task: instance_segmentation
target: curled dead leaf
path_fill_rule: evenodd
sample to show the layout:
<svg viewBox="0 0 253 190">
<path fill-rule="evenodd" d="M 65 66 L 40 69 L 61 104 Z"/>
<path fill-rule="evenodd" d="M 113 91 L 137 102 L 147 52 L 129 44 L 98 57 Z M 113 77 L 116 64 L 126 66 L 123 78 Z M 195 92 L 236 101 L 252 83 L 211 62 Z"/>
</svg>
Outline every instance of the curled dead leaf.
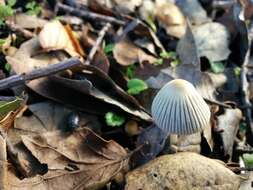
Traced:
<svg viewBox="0 0 253 190">
<path fill-rule="evenodd" d="M 84 53 L 78 41 L 74 35 L 69 25 L 64 26 L 57 20 L 56 20 L 46 24 L 41 31 L 39 35 L 39 40 L 42 47 L 44 49 L 48 51 L 57 50 L 64 50 L 72 56 L 84 56 Z"/>
<path fill-rule="evenodd" d="M 133 65 L 131 64 L 137 63 L 135 62 L 142 63 L 143 61 L 147 61 L 150 63 L 154 63 L 157 59 L 153 56 L 147 54 L 140 48 L 129 41 L 125 40 L 123 40 L 117 43 L 116 44 L 113 50 L 113 55 L 115 59 L 116 59 L 118 63 L 124 66 Z"/>
</svg>

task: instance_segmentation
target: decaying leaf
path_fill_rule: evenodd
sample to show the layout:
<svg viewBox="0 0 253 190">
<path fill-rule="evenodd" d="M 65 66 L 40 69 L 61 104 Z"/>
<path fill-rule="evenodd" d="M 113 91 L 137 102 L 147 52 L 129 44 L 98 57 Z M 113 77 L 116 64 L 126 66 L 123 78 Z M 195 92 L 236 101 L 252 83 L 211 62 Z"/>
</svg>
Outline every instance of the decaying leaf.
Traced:
<svg viewBox="0 0 253 190">
<path fill-rule="evenodd" d="M 153 63 L 157 60 L 154 56 L 146 54 L 143 50 L 135 45 L 129 41 L 125 40 L 123 40 L 117 43 L 116 44 L 113 50 L 113 55 L 117 62 L 122 65 L 125 66 L 131 65 L 135 63 L 141 63 L 144 61 L 148 61 L 149 63 Z"/>
<path fill-rule="evenodd" d="M 39 40 L 42 47 L 44 49 L 48 51 L 57 50 L 64 50 L 72 56 L 81 56 L 85 55 L 78 41 L 74 35 L 69 25 L 65 26 L 64 26 L 57 20 L 55 20 L 45 25 L 39 35 Z"/>
<path fill-rule="evenodd" d="M 120 173 L 124 174 L 128 169 L 128 156 L 125 150 L 120 145 L 113 141 L 106 141 L 87 128 L 81 128 L 83 129 L 77 130 L 70 134 L 63 134 L 62 132 L 58 131 L 49 132 L 33 136 L 23 136 L 22 140 L 25 145 L 38 160 L 41 163 L 47 164 L 49 172 L 43 176 L 40 177 L 40 181 L 37 180 L 36 186 L 45 189 L 45 184 L 51 189 L 96 189 L 105 185 L 110 180 Z M 33 187 L 34 183 L 21 184 L 19 186 Z"/>
<path fill-rule="evenodd" d="M 128 173 L 126 181 L 127 181 L 125 190 L 140 189 L 150 190 L 155 189 L 209 189 L 230 190 L 234 190 L 239 188 L 240 182 L 240 177 L 235 174 L 218 161 L 199 155 L 195 153 L 186 152 L 184 153 L 180 153 L 169 155 L 162 156 L 155 159 L 143 166 L 133 171 Z"/>
<path fill-rule="evenodd" d="M 186 26 L 186 21 L 184 16 L 180 10 L 175 4 L 168 2 L 162 4 L 158 4 L 155 10 L 156 14 L 155 15 L 157 18 L 161 26 L 163 26 L 166 30 L 167 34 L 168 34 L 174 37 L 180 38 L 185 34 Z"/>
</svg>

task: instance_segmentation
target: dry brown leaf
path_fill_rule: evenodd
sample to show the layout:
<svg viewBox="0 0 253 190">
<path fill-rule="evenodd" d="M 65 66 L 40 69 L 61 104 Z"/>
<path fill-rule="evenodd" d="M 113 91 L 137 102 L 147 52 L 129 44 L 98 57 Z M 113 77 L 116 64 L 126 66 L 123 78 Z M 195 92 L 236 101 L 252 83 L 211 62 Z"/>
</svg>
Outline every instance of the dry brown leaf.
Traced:
<svg viewBox="0 0 253 190">
<path fill-rule="evenodd" d="M 240 178 L 222 164 L 212 159 L 197 154 L 195 153 L 186 152 L 162 156 L 155 159 L 148 163 L 142 167 L 138 168 L 127 175 L 127 184 L 125 190 L 141 189 L 145 190 L 162 189 L 208 189 L 231 190 L 235 190 L 239 188 L 240 182 Z"/>
<path fill-rule="evenodd" d="M 39 40 L 42 47 L 44 49 L 48 51 L 57 50 L 64 50 L 72 56 L 84 56 L 84 53 L 78 41 L 74 35 L 71 29 L 68 25 L 64 27 L 58 20 L 56 20 L 46 24 L 42 30 L 39 35 Z"/>
<path fill-rule="evenodd" d="M 41 186 L 43 190 L 45 182 L 50 189 L 62 189 L 66 190 L 73 189 L 96 189 L 103 186 L 118 174 L 124 174 L 128 169 L 128 156 L 125 150 L 118 144 L 114 141 L 106 141 L 87 128 L 83 128 L 70 134 L 63 134 L 62 132 L 58 131 L 49 132 L 34 136 L 22 136 L 23 143 L 39 161 L 41 163 L 47 164 L 49 172 L 43 176 L 40 176 L 40 181 L 37 179 L 37 186 Z M 27 187 L 33 186 L 30 182 L 28 182 Z"/>
<path fill-rule="evenodd" d="M 168 34 L 174 37 L 180 38 L 185 34 L 186 28 L 186 21 L 184 16 L 180 10 L 175 4 L 169 2 L 165 2 L 167 3 L 158 4 L 155 10 L 156 14 L 155 15 L 157 18 L 161 26 L 164 27 L 167 33 Z"/>
<path fill-rule="evenodd" d="M 154 57 L 145 53 L 142 49 L 138 47 L 129 41 L 127 40 L 123 40 L 117 43 L 116 44 L 113 50 L 113 55 L 117 62 L 122 65 L 125 66 L 131 65 L 137 62 L 142 63 L 143 61 L 147 61 L 150 63 L 154 63 L 157 59 Z"/>
<path fill-rule="evenodd" d="M 34 15 L 22 14 L 23 13 L 15 15 L 15 24 L 20 27 L 22 28 L 29 29 L 33 29 L 42 28 L 46 23 L 47 25 L 48 21 L 40 18 Z"/>
</svg>

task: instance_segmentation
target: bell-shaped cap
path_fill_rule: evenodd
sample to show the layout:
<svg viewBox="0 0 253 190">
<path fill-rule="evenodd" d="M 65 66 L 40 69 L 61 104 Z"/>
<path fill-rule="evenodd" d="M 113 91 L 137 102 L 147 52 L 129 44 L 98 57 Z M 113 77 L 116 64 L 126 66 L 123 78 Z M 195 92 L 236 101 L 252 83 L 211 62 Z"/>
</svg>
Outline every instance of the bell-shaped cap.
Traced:
<svg viewBox="0 0 253 190">
<path fill-rule="evenodd" d="M 211 115 L 209 107 L 206 103 L 202 97 L 196 90 L 194 86 L 189 82 L 185 80 L 180 79 L 176 79 L 167 83 L 157 94 L 153 100 L 151 110 L 154 121 L 156 125 L 167 133 L 172 134 L 179 134 L 183 135 L 195 133 L 202 130 L 209 125 Z"/>
</svg>

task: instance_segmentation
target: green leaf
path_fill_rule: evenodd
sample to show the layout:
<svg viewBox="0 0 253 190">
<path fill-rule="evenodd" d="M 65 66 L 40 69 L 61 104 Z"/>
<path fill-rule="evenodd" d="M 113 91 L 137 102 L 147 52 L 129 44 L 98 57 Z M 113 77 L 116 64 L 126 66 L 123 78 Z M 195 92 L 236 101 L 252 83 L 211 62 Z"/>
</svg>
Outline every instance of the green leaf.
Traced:
<svg viewBox="0 0 253 190">
<path fill-rule="evenodd" d="M 127 84 L 128 90 L 127 92 L 132 95 L 136 95 L 145 90 L 149 88 L 148 87 L 147 85 L 143 80 L 135 78 L 136 79 L 133 79 L 129 80 Z"/>
<path fill-rule="evenodd" d="M 162 65 L 164 63 L 162 58 L 157 59 L 154 63 L 154 65 Z"/>
<path fill-rule="evenodd" d="M 4 67 L 6 71 L 10 72 L 11 70 L 11 65 L 7 63 L 6 63 Z"/>
<path fill-rule="evenodd" d="M 212 72 L 216 73 L 220 73 L 224 72 L 225 68 L 223 64 L 224 63 L 218 62 L 211 62 L 210 65 L 211 63 L 211 68 Z"/>
<path fill-rule="evenodd" d="M 235 76 L 239 77 L 241 73 L 241 68 L 240 67 L 236 67 L 235 66 L 234 71 Z"/>
<path fill-rule="evenodd" d="M 18 108 L 19 108 L 21 104 L 23 101 L 24 100 L 18 97 L 15 100 L 11 101 L 0 101 L 0 120 L 2 120 L 10 111 L 14 111 Z"/>
<path fill-rule="evenodd" d="M 130 79 L 132 79 L 134 76 L 134 72 L 136 68 L 137 67 L 133 64 L 131 65 L 129 65 L 126 70 L 126 76 Z"/>
<path fill-rule="evenodd" d="M 253 167 L 253 154 L 250 154 L 246 153 L 242 155 L 242 157 L 246 167 Z"/>
<path fill-rule="evenodd" d="M 160 57 L 166 59 L 170 59 L 168 58 L 175 59 L 177 58 L 177 56 L 176 52 L 172 51 L 166 52 L 168 51 L 163 51 L 160 53 Z"/>
<path fill-rule="evenodd" d="M 7 3 L 8 6 L 12 7 L 16 4 L 16 0 L 8 0 Z"/>
<path fill-rule="evenodd" d="M 116 126 L 120 126 L 125 122 L 125 118 L 116 114 L 117 113 L 111 112 L 107 112 L 105 116 L 106 124 L 109 126 L 115 127 Z"/>
<path fill-rule="evenodd" d="M 0 39 L 0 46 L 2 46 L 5 42 L 7 40 L 3 39 Z"/>
<path fill-rule="evenodd" d="M 172 61 L 171 64 L 172 67 L 176 67 L 177 66 L 181 63 L 179 59 L 176 59 Z"/>
<path fill-rule="evenodd" d="M 115 44 L 109 43 L 111 44 L 107 44 L 104 49 L 105 54 L 107 54 L 107 55 L 111 53 L 112 53 L 113 50 L 115 46 Z"/>
<path fill-rule="evenodd" d="M 27 8 L 25 9 L 28 9 L 26 13 L 29 15 L 39 15 L 41 13 L 42 9 L 42 8 L 39 4 L 34 1 L 30 1 L 32 2 L 28 2 L 25 7 Z"/>
</svg>

